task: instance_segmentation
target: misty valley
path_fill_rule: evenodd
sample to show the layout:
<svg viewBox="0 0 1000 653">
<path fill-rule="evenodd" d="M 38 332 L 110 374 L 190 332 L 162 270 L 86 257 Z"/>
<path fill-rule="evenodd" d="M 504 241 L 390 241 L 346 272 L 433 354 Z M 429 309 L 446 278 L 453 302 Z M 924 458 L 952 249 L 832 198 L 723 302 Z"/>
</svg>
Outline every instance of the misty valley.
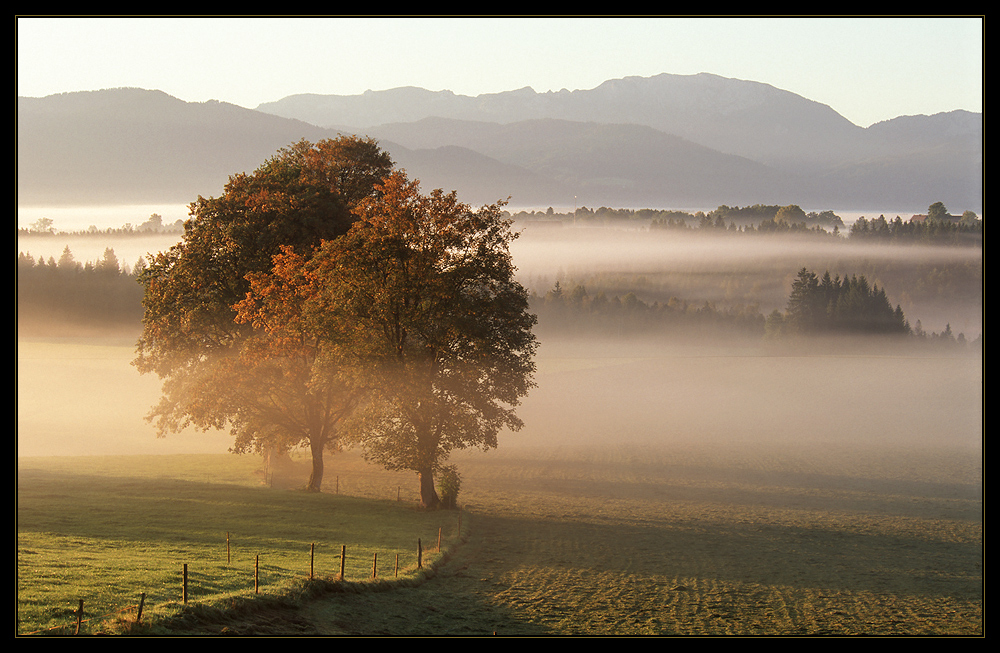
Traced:
<svg viewBox="0 0 1000 653">
<path fill-rule="evenodd" d="M 972 220 L 931 225 L 910 221 L 860 218 L 849 229 L 833 211 L 810 215 L 814 225 L 773 220 L 780 207 L 759 206 L 740 208 L 723 206 L 707 214 L 675 211 L 590 210 L 584 207 L 571 214 L 520 211 L 512 216 L 519 236 L 512 245 L 519 281 L 531 292 L 531 307 L 540 317 L 539 329 L 562 333 L 611 331 L 628 337 L 640 331 L 667 334 L 689 321 L 712 322 L 753 340 L 764 334 L 768 315 L 787 311 L 796 276 L 802 271 L 846 281 L 858 277 L 885 302 L 905 315 L 906 328 L 917 338 L 942 335 L 973 341 L 982 337 L 982 221 L 972 214 Z M 135 282 L 150 252 L 165 251 L 180 239 L 181 223 L 165 226 L 156 214 L 138 227 L 72 232 L 21 228 L 18 233 L 18 326 L 20 335 L 45 335 L 90 324 L 97 329 L 134 327 L 141 319 L 141 289 Z"/>
<path fill-rule="evenodd" d="M 537 321 L 534 385 L 518 407 L 524 428 L 500 432 L 496 451 L 460 447 L 450 455 L 463 480 L 459 502 L 468 512 L 468 533 L 435 578 L 417 587 L 330 597 L 296 613 L 312 634 L 603 635 L 982 634 L 983 257 L 981 219 L 921 231 L 886 217 L 835 224 L 833 212 L 809 215 L 817 223 L 790 228 L 788 222 L 738 221 L 729 206 L 708 214 L 595 211 L 513 213 L 512 261 Z M 254 454 L 232 456 L 229 431 L 187 428 L 160 438 L 144 417 L 158 401 L 161 383 L 132 366 L 142 325 L 145 255 L 173 247 L 181 234 L 163 230 L 18 231 L 18 480 L 27 493 L 49 473 L 54 482 L 74 467 L 71 457 L 216 455 L 258 473 L 265 461 Z M 384 486 L 403 486 L 403 500 L 416 502 L 413 474 L 382 469 L 351 448 L 327 455 L 323 494 L 349 493 L 384 502 Z M 58 510 L 53 502 L 32 496 L 19 504 L 19 523 L 72 536 L 75 528 L 48 524 L 32 511 Z M 298 448 L 279 472 L 281 491 L 303 487 L 310 474 L 306 449 Z M 420 614 L 417 606 L 438 602 L 439 614 Z M 19 543 L 19 569 L 28 562 Z"/>
</svg>

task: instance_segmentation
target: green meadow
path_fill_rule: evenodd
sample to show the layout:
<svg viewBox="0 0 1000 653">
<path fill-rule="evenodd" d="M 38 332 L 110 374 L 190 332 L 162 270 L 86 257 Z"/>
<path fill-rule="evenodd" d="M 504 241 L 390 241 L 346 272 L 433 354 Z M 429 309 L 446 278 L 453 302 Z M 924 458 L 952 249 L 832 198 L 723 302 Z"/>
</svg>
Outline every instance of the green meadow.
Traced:
<svg viewBox="0 0 1000 653">
<path fill-rule="evenodd" d="M 309 474 L 304 460 L 264 479 L 258 458 L 224 455 L 53 457 L 18 460 L 18 633 L 72 634 L 79 600 L 84 599 L 84 633 L 275 636 L 845 636 L 932 635 L 978 637 L 984 634 L 982 485 L 979 451 L 959 446 L 803 445 L 744 443 L 721 449 L 712 442 L 664 445 L 523 443 L 495 452 L 465 452 L 454 457 L 463 474 L 463 511 L 419 511 L 411 478 L 372 467 L 354 452 L 332 455 L 323 494 L 307 494 L 295 489 Z M 182 565 L 188 564 L 188 604 L 182 602 Z M 346 547 L 345 582 L 338 581 L 341 545 Z M 418 538 L 423 546 L 425 569 L 415 571 Z M 134 624 L 141 593 L 146 595 L 141 627 Z M 377 553 L 377 579 L 370 578 Z"/>
<path fill-rule="evenodd" d="M 343 550 L 345 582 L 377 584 L 417 578 L 418 545 L 422 550 L 422 564 L 430 566 L 441 556 L 437 551 L 439 532 L 451 543 L 457 536 L 458 512 L 417 512 L 409 502 L 325 493 L 307 494 L 260 475 L 260 459 L 223 455 L 22 458 L 18 462 L 17 549 L 17 633 L 71 634 L 75 629 L 79 602 L 83 600 L 83 633 L 123 632 L 134 626 L 143 594 L 142 623 L 156 633 L 188 606 L 221 608 L 294 596 L 308 590 L 308 578 L 334 580 L 340 576 Z M 386 497 L 397 490 L 385 487 Z M 184 582 L 185 564 L 187 568 L 186 598 Z"/>
</svg>

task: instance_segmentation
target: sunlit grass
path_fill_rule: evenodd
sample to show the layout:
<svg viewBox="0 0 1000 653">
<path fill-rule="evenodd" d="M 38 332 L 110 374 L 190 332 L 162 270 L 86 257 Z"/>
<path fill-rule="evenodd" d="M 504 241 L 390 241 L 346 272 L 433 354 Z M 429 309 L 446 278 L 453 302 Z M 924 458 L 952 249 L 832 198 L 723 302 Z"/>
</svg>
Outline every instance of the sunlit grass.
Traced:
<svg viewBox="0 0 1000 653">
<path fill-rule="evenodd" d="M 243 632 L 259 627 L 262 605 L 290 605 L 322 634 L 439 636 L 444 635 L 976 635 L 982 633 L 982 503 L 976 489 L 980 459 L 974 452 L 858 450 L 731 446 L 723 452 L 708 444 L 701 447 L 507 448 L 487 453 L 467 452 L 453 457 L 463 473 L 463 546 L 453 547 L 457 513 L 417 511 L 409 501 L 396 502 L 397 483 L 408 479 L 367 464 L 356 453 L 332 456 L 323 495 L 262 487 L 254 459 L 226 456 L 24 459 L 19 462 L 18 633 L 74 624 L 79 598 L 85 599 L 86 632 L 98 632 L 123 609 L 123 621 L 133 620 L 141 591 L 146 593 L 143 623 L 170 624 L 172 633 L 220 633 L 220 623 Z M 328 578 L 339 574 L 341 544 L 347 547 L 345 590 L 386 587 L 370 580 L 372 559 L 378 551 L 379 580 L 394 578 L 395 552 L 400 552 L 401 576 L 394 591 L 334 593 L 317 602 L 307 601 L 318 583 L 306 583 L 312 543 L 316 543 L 315 575 Z M 443 527 L 448 564 L 427 584 L 413 571 L 418 537 L 430 562 L 442 560 L 435 552 L 437 529 Z M 181 573 L 188 563 L 188 607 L 182 610 Z M 254 594 L 254 568 L 259 556 L 259 592 Z M 242 619 L 240 608 L 256 610 Z"/>
<path fill-rule="evenodd" d="M 17 570 L 17 632 L 24 633 L 75 625 L 76 611 L 82 598 L 89 633 L 101 627 L 102 617 L 130 611 L 145 593 L 144 621 L 174 614 L 183 603 L 183 571 L 187 564 L 187 601 L 222 607 L 238 598 L 286 594 L 310 576 L 332 579 L 340 575 L 342 547 L 346 547 L 344 578 L 349 581 L 370 581 L 377 553 L 379 579 L 395 578 L 397 553 L 402 577 L 412 576 L 416 570 L 418 538 L 425 554 L 423 564 L 432 564 L 438 555 L 436 548 L 439 528 L 451 539 L 457 535 L 456 513 L 418 511 L 412 504 L 262 487 L 252 474 L 254 461 L 232 456 L 162 456 L 152 457 L 19 459 Z"/>
</svg>

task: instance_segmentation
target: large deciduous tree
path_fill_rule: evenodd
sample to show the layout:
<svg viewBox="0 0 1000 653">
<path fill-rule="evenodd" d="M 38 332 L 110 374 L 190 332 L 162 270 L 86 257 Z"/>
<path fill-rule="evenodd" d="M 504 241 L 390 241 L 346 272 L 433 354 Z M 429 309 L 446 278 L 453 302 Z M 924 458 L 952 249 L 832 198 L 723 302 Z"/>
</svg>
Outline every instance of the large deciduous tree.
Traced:
<svg viewBox="0 0 1000 653">
<path fill-rule="evenodd" d="M 368 459 L 394 470 L 411 470 L 419 475 L 421 503 L 428 508 L 440 504 L 433 480 L 452 450 L 471 447 L 496 448 L 499 431 L 523 426 L 515 409 L 532 386 L 537 343 L 532 331 L 536 318 L 528 310 L 528 293 L 516 280 L 509 245 L 516 236 L 500 202 L 476 210 L 458 201 L 455 194 L 435 190 L 429 195 L 420 194 L 418 184 L 399 171 L 386 179 L 378 194 L 360 201 L 355 211 L 359 219 L 345 236 L 328 242 L 302 267 L 316 285 L 309 314 L 339 353 L 339 362 L 353 370 L 354 384 L 369 391 L 364 407 L 352 421 L 354 439 L 361 444 Z"/>
<path fill-rule="evenodd" d="M 144 319 L 134 364 L 141 373 L 156 373 L 164 382 L 162 399 L 149 415 L 161 436 L 191 425 L 204 430 L 229 427 L 235 438 L 234 452 L 309 444 L 314 454 L 314 472 L 308 489 L 319 491 L 322 480 L 322 450 L 336 445 L 335 427 L 355 397 L 336 381 L 330 357 L 300 321 L 281 322 L 301 309 L 299 304 L 272 301 L 282 293 L 294 295 L 294 278 L 278 275 L 268 280 L 257 279 L 257 302 L 244 303 L 255 275 L 274 273 L 274 257 L 284 250 L 308 257 L 323 241 L 345 235 L 355 219 L 351 209 L 378 194 L 376 183 L 392 171 L 392 159 L 370 139 L 342 137 L 313 144 L 303 140 L 280 151 L 252 173 L 231 176 L 221 196 L 192 202 L 182 241 L 166 252 L 149 257 L 149 264 L 139 277 L 144 289 Z"/>
<path fill-rule="evenodd" d="M 945 221 L 950 219 L 950 216 L 946 207 L 942 202 L 935 202 L 928 207 L 927 220 L 932 221 Z"/>
<path fill-rule="evenodd" d="M 237 304 L 237 322 L 252 324 L 253 330 L 228 368 L 229 375 L 239 375 L 242 382 L 231 384 L 232 392 L 221 395 L 233 402 L 230 420 L 236 440 L 234 450 L 240 452 L 251 450 L 265 443 L 281 451 L 305 442 L 311 451 L 312 468 L 307 487 L 310 491 L 320 491 L 324 472 L 324 450 L 341 448 L 339 427 L 364 397 L 364 389 L 350 383 L 339 361 L 336 350 L 312 327 L 305 309 L 311 282 L 300 273 L 303 256 L 286 245 L 271 272 L 247 274 L 251 289 L 244 300 Z"/>
<path fill-rule="evenodd" d="M 787 224 L 804 223 L 807 217 L 806 212 L 797 205 L 788 205 L 779 208 L 774 217 L 774 222 L 782 222 Z"/>
</svg>

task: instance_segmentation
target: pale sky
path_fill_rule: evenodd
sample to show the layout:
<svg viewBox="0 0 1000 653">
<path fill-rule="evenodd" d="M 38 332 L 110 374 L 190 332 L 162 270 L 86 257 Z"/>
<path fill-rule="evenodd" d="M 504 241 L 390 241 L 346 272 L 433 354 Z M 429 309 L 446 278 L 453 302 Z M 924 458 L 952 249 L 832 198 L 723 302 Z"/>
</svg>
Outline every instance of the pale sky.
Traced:
<svg viewBox="0 0 1000 653">
<path fill-rule="evenodd" d="M 958 109 L 983 112 L 983 51 L 984 17 L 872 18 L 635 18 L 613 17 L 591 18 L 382 18 L 18 17 L 17 21 L 17 95 L 30 97 L 125 86 L 161 90 L 184 101 L 220 100 L 248 108 L 299 93 L 351 95 L 403 86 L 414 86 L 472 96 L 530 87 L 538 92 L 594 88 L 606 80 L 630 76 L 707 73 L 766 83 L 828 105 L 859 127 L 902 115 L 931 114 Z"/>
</svg>

